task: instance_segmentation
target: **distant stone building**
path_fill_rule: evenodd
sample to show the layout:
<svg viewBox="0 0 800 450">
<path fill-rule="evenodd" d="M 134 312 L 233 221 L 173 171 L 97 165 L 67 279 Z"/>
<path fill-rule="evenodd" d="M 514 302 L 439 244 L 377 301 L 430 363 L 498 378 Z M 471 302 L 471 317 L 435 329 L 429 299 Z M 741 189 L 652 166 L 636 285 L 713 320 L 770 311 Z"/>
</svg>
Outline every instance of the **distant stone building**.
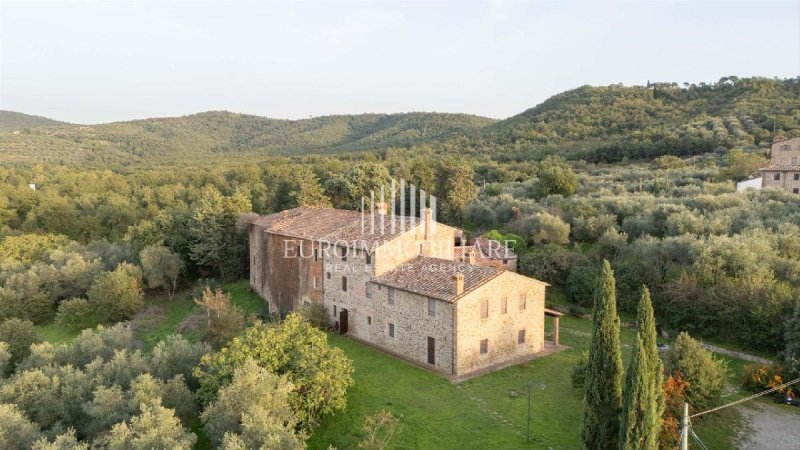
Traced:
<svg viewBox="0 0 800 450">
<path fill-rule="evenodd" d="M 384 206 L 372 214 L 328 208 L 300 208 L 257 218 L 250 225 L 250 284 L 269 304 L 270 312 L 285 314 L 309 302 L 323 305 L 335 330 L 410 362 L 438 372 L 454 380 L 502 367 L 548 353 L 557 346 L 559 313 L 544 309 L 546 283 L 513 272 L 502 265 L 511 266 L 512 254 L 484 253 L 479 249 L 455 249 L 461 230 L 433 221 L 429 208 L 422 219 L 387 214 Z M 554 318 L 553 343 L 545 342 L 544 324 L 546 315 Z M 471 259 L 470 252 L 484 256 L 486 264 Z"/>
<path fill-rule="evenodd" d="M 784 140 L 773 143 L 771 154 L 771 164 L 767 167 L 761 169 L 764 188 L 772 187 L 782 189 L 795 194 L 800 194 L 800 137 L 796 138 Z"/>
</svg>

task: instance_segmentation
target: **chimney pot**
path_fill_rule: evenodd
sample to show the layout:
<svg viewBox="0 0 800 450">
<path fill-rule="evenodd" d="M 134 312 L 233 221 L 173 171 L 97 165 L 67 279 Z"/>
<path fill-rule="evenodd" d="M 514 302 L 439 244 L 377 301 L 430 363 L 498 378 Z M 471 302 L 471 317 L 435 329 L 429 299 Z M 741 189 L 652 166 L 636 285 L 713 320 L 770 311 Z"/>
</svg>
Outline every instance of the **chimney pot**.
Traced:
<svg viewBox="0 0 800 450">
<path fill-rule="evenodd" d="M 457 296 L 462 294 L 464 290 L 464 277 L 463 273 L 459 272 L 453 275 L 454 287 L 453 293 Z"/>
</svg>

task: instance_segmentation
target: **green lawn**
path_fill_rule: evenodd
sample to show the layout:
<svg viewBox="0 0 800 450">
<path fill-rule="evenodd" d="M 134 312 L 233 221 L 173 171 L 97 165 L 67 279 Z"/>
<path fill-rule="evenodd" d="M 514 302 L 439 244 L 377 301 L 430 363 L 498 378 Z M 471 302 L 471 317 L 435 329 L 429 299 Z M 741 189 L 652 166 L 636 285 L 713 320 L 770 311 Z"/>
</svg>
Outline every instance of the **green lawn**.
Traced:
<svg viewBox="0 0 800 450">
<path fill-rule="evenodd" d="M 392 448 L 478 449 L 483 448 L 538 448 L 571 449 L 580 448 L 579 432 L 582 404 L 582 391 L 571 386 L 570 377 L 574 365 L 583 350 L 589 347 L 591 321 L 565 315 L 561 320 L 561 342 L 571 348 L 536 360 L 524 366 L 518 365 L 456 385 L 450 383 L 436 375 L 398 360 L 366 346 L 336 335 L 330 335 L 330 342 L 344 351 L 355 363 L 355 385 L 349 393 L 347 410 L 326 420 L 310 438 L 309 449 L 326 449 L 330 444 L 340 449 L 354 448 L 362 438 L 362 418 L 385 408 L 401 418 L 402 428 L 391 444 Z M 726 450 L 734 446 L 733 440 L 742 419 L 732 408 L 695 422 L 695 431 L 710 449 Z M 623 327 L 621 334 L 624 363 L 627 367 L 635 330 Z M 735 386 L 740 380 L 743 361 L 727 358 L 729 362 L 729 382 Z M 532 388 L 531 442 L 526 443 L 527 399 L 526 392 L 529 384 Z M 744 395 L 736 389 L 725 400 L 731 400 Z M 550 320 L 546 320 L 548 339 L 550 334 Z"/>
</svg>

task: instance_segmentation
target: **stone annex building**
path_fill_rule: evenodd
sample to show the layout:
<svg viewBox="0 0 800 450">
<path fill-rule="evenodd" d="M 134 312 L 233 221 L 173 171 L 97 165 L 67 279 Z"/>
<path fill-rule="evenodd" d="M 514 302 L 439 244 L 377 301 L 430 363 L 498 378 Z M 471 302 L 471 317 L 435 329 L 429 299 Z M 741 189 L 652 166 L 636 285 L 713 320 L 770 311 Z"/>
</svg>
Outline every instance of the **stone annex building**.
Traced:
<svg viewBox="0 0 800 450">
<path fill-rule="evenodd" d="M 763 180 L 761 185 L 765 188 L 771 187 L 782 189 L 795 194 L 800 193 L 800 137 L 784 140 L 773 143 L 771 154 L 771 165 L 761 169 Z"/>
<path fill-rule="evenodd" d="M 544 309 L 546 283 L 515 273 L 516 255 L 502 249 L 496 241 L 479 240 L 468 246 L 462 244 L 463 231 L 431 220 L 431 209 L 426 209 L 423 219 L 386 214 L 386 206 L 379 204 L 375 214 L 329 208 L 297 208 L 255 218 L 250 224 L 250 285 L 268 302 L 271 313 L 285 314 L 307 303 L 322 304 L 334 328 L 341 333 L 405 360 L 438 372 L 454 381 L 550 353 L 558 344 L 558 312 Z M 553 342 L 545 342 L 545 315 L 553 317 Z"/>
</svg>

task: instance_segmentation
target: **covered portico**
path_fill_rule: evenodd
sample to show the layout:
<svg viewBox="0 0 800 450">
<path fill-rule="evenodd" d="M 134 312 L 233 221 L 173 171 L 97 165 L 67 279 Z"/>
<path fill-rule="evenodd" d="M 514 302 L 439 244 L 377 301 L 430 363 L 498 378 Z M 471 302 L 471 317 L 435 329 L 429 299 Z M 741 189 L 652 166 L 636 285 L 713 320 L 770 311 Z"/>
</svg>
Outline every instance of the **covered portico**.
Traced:
<svg viewBox="0 0 800 450">
<path fill-rule="evenodd" d="M 555 346 L 559 346 L 559 335 L 560 319 L 564 314 L 560 312 L 552 309 L 545 308 L 544 310 L 545 316 L 552 318 L 552 342 Z"/>
</svg>

